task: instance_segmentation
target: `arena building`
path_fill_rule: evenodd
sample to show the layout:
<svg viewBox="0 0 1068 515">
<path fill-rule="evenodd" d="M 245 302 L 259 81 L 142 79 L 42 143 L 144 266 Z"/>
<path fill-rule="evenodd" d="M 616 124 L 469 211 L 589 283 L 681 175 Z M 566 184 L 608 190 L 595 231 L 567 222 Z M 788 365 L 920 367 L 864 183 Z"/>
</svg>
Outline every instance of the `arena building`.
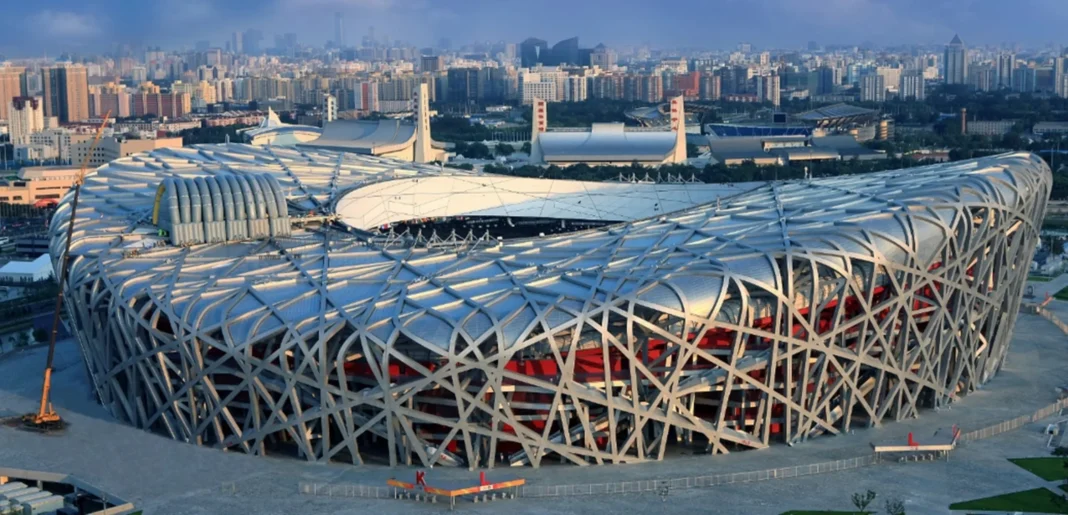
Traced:
<svg viewBox="0 0 1068 515">
<path fill-rule="evenodd" d="M 531 162 L 563 166 L 584 163 L 592 165 L 611 165 L 628 166 L 634 163 L 649 166 L 686 162 L 686 135 L 683 97 L 675 97 L 670 102 L 670 130 L 629 130 L 621 123 L 594 123 L 590 131 L 565 130 L 549 131 L 545 100 L 534 99 L 532 110 Z"/>
<path fill-rule="evenodd" d="M 429 92 L 427 84 L 420 84 L 415 96 L 416 110 L 416 122 L 412 123 L 394 119 L 368 120 L 339 120 L 326 124 L 319 138 L 296 144 L 300 148 L 360 154 L 389 158 L 418 163 L 447 162 L 447 154 L 443 145 L 432 141 L 430 125 Z"/>
<path fill-rule="evenodd" d="M 1051 185 L 1051 172 L 1039 157 L 1018 153 L 898 171 L 734 187 L 542 182 L 349 154 L 231 144 L 154 151 L 113 161 L 86 179 L 78 208 L 65 300 L 100 402 L 120 420 L 187 442 L 257 454 L 295 455 L 306 460 L 483 467 L 544 464 L 546 459 L 593 465 L 663 459 L 673 446 L 715 454 L 790 444 L 921 415 L 924 408 L 944 408 L 987 382 L 1002 366 L 1011 335 Z M 61 264 L 72 195 L 65 195 L 51 224 L 51 255 Z"/>
</svg>

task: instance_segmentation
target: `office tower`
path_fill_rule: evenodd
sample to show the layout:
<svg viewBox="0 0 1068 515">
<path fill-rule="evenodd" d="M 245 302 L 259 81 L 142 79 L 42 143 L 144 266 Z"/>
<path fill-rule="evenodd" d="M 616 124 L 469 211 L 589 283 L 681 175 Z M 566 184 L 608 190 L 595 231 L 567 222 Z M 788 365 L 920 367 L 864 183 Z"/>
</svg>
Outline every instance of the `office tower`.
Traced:
<svg viewBox="0 0 1068 515">
<path fill-rule="evenodd" d="M 447 74 L 448 90 L 448 100 L 452 102 L 473 103 L 482 98 L 481 89 L 481 83 L 479 79 L 479 68 L 453 68 L 448 70 Z"/>
<path fill-rule="evenodd" d="M 244 41 L 243 41 L 245 53 L 252 55 L 258 55 L 262 52 L 261 43 L 263 39 L 263 34 L 261 30 L 257 29 L 249 29 L 244 34 Z"/>
<path fill-rule="evenodd" d="M 909 99 L 919 101 L 925 100 L 925 82 L 922 72 L 912 72 L 902 74 L 899 94 L 902 99 Z"/>
<path fill-rule="evenodd" d="M 517 45 L 514 43 L 506 43 L 504 46 L 504 57 L 506 61 L 510 63 L 516 59 L 517 55 Z"/>
<path fill-rule="evenodd" d="M 445 69 L 444 62 L 444 57 L 439 55 L 434 56 L 421 56 L 420 66 L 421 72 L 431 73 L 435 73 Z"/>
<path fill-rule="evenodd" d="M 83 121 L 89 118 L 87 69 L 78 65 L 59 65 L 61 66 L 41 68 L 41 73 L 45 116 L 56 116 L 61 123 L 67 123 Z"/>
<path fill-rule="evenodd" d="M 573 37 L 559 42 L 552 47 L 551 54 L 551 60 L 545 64 L 556 65 L 563 65 L 567 64 L 574 65 L 580 65 L 579 48 L 579 41 L 578 37 Z"/>
<path fill-rule="evenodd" d="M 344 21 L 342 13 L 336 12 L 334 18 L 335 46 L 342 48 L 346 46 L 344 30 Z"/>
<path fill-rule="evenodd" d="M 868 102 L 884 102 L 886 99 L 886 93 L 885 80 L 884 76 L 872 73 L 861 77 L 861 101 Z"/>
<path fill-rule="evenodd" d="M 998 89 L 1008 89 L 1013 87 L 1013 74 L 1016 67 L 1016 63 L 1015 54 L 1010 52 L 1005 52 L 998 55 L 997 80 L 997 85 Z"/>
<path fill-rule="evenodd" d="M 551 52 L 546 41 L 535 38 L 529 38 L 520 44 L 520 50 L 521 66 L 525 68 L 531 68 L 540 63 L 544 63 L 550 56 Z"/>
<path fill-rule="evenodd" d="M 44 113 L 41 99 L 36 97 L 14 97 L 8 103 L 9 128 L 10 142 L 14 145 L 29 145 L 31 135 L 44 130 Z"/>
<path fill-rule="evenodd" d="M 955 35 L 949 44 L 945 47 L 944 60 L 944 78 L 946 84 L 965 84 L 968 76 L 967 70 L 968 66 L 967 61 L 967 50 L 959 36 Z"/>
<path fill-rule="evenodd" d="M 0 120 L 7 120 L 9 115 L 9 105 L 13 98 L 23 96 L 28 93 L 25 89 L 23 74 L 25 69 L 21 67 L 5 66 L 0 66 Z"/>
<path fill-rule="evenodd" d="M 231 38 L 231 51 L 235 54 L 240 54 L 244 53 L 244 33 L 237 31 L 239 32 L 233 32 Z"/>
<path fill-rule="evenodd" d="M 762 67 L 766 67 L 770 65 L 770 52 L 762 52 L 759 56 L 759 63 Z"/>
</svg>

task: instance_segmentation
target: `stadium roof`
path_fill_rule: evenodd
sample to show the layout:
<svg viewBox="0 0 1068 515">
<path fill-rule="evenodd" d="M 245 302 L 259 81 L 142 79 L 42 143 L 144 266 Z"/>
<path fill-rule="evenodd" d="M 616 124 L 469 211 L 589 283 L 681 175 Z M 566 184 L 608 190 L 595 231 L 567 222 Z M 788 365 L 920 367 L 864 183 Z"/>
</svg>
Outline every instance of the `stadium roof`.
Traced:
<svg viewBox="0 0 1068 515">
<path fill-rule="evenodd" d="M 385 181 L 351 190 L 338 201 L 336 210 L 344 223 L 360 229 L 371 229 L 393 222 L 424 218 L 466 216 L 500 216 L 619 222 L 634 220 L 672 212 L 737 194 L 756 187 L 762 183 L 701 184 L 592 182 L 484 175 L 466 176 L 444 175 Z"/>
<path fill-rule="evenodd" d="M 878 111 L 848 104 L 840 103 L 811 110 L 795 115 L 794 119 L 803 121 L 814 124 L 819 127 L 832 127 L 874 118 L 878 115 Z"/>
<path fill-rule="evenodd" d="M 400 150 L 415 143 L 416 129 L 414 124 L 392 119 L 381 120 L 339 120 L 326 124 L 322 131 L 322 135 L 318 139 L 297 145 L 303 147 L 376 155 Z"/>
<path fill-rule="evenodd" d="M 813 133 L 813 129 L 808 126 L 804 126 L 773 124 L 762 125 L 756 124 L 751 125 L 747 124 L 713 123 L 705 124 L 706 131 L 711 135 L 717 137 L 790 136 L 808 136 Z"/>
<path fill-rule="evenodd" d="M 602 123 L 593 125 L 591 131 L 571 132 L 547 132 L 539 135 L 538 139 L 545 162 L 595 161 L 599 158 L 606 161 L 660 161 L 666 159 L 674 150 L 678 138 L 674 131 L 626 131 L 623 124 Z"/>
</svg>

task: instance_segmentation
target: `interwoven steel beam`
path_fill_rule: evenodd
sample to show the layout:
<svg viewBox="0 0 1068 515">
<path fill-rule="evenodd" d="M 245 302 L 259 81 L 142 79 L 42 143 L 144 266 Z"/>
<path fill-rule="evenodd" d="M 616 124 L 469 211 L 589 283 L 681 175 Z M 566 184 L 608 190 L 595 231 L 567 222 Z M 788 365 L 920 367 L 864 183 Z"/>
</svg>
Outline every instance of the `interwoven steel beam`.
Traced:
<svg viewBox="0 0 1068 515">
<path fill-rule="evenodd" d="M 714 454 L 769 446 L 915 416 L 923 409 L 947 405 L 986 382 L 1003 363 L 1051 185 L 1050 170 L 1038 157 L 1021 153 L 891 172 L 772 184 L 714 203 L 604 229 L 460 249 L 379 245 L 361 235 L 296 229 L 290 238 L 145 249 L 145 215 L 152 207 L 154 188 L 166 177 L 273 172 L 294 208 L 325 210 L 351 186 L 415 174 L 466 173 L 399 164 L 377 159 L 231 145 L 155 152 L 106 165 L 87 181 L 76 226 L 66 303 L 100 401 L 120 420 L 181 440 L 253 453 L 288 452 L 309 460 L 360 463 L 372 456 L 392 464 L 539 465 L 547 458 L 585 464 L 663 459 L 669 444 L 702 446 Z M 53 257 L 62 248 L 68 208 L 62 203 L 52 223 Z"/>
</svg>

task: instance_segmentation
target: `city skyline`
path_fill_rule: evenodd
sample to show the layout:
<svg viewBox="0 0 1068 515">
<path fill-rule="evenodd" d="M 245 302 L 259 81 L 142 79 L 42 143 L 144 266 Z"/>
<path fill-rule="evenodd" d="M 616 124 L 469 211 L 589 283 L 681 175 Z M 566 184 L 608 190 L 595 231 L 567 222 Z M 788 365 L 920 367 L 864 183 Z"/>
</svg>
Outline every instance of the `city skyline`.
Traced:
<svg viewBox="0 0 1068 515">
<path fill-rule="evenodd" d="M 1068 20 L 1068 4 L 1051 0 L 1023 0 L 1013 3 L 990 0 L 931 0 L 841 0 L 810 2 L 720 0 L 712 5 L 694 0 L 680 0 L 668 11 L 658 4 L 633 1 L 590 0 L 582 3 L 549 0 L 534 7 L 518 0 L 429 2 L 424 0 L 237 0 L 220 4 L 201 0 L 174 0 L 129 4 L 113 0 L 46 0 L 36 3 L 33 9 L 10 14 L 8 29 L 0 37 L 0 53 L 14 58 L 39 57 L 47 53 L 108 51 L 118 44 L 182 48 L 204 40 L 222 48 L 232 32 L 259 28 L 268 39 L 275 34 L 294 33 L 301 43 L 318 47 L 335 38 L 335 13 L 344 16 L 347 44 L 357 45 L 373 25 L 376 39 L 402 40 L 417 46 L 436 46 L 441 39 L 449 39 L 457 46 L 476 41 L 519 41 L 530 35 L 553 41 L 579 35 L 587 45 L 602 42 L 610 45 L 726 49 L 744 40 L 763 48 L 794 48 L 815 40 L 822 44 L 943 44 L 955 32 L 971 46 L 1014 44 L 1026 46 L 1062 45 L 1056 22 Z M 1031 11 L 1044 13 L 1035 23 L 1008 25 L 999 21 Z"/>
</svg>

